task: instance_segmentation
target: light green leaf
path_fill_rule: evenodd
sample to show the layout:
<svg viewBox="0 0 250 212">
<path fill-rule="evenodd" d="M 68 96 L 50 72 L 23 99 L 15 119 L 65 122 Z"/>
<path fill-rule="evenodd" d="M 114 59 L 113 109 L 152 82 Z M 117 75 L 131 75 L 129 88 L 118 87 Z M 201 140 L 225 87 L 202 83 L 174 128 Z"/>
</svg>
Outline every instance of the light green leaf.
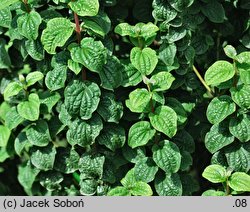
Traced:
<svg viewBox="0 0 250 212">
<path fill-rule="evenodd" d="M 140 30 L 140 34 L 139 35 L 146 39 L 149 38 L 150 38 L 156 35 L 157 31 L 159 31 L 159 28 L 155 25 L 153 23 L 149 22 L 150 23 L 144 24 L 142 25 Z M 137 23 L 135 26 L 135 30 L 137 27 Z"/>
<path fill-rule="evenodd" d="M 8 101 L 10 97 L 17 95 L 23 88 L 23 85 L 19 82 L 12 82 L 8 84 L 4 91 L 4 97 L 5 101 Z"/>
<path fill-rule="evenodd" d="M 60 65 L 56 65 L 56 66 L 53 70 L 48 72 L 45 79 L 45 83 L 48 88 L 53 91 L 63 88 L 65 86 L 65 82 L 67 78 L 67 67 L 65 66 Z"/>
<path fill-rule="evenodd" d="M 211 182 L 216 183 L 221 183 L 226 181 L 227 180 L 227 176 L 226 169 L 223 167 L 219 165 L 210 165 L 206 167 L 202 174 L 202 176 Z"/>
<path fill-rule="evenodd" d="M 247 174 L 243 172 L 236 172 L 232 174 L 229 179 L 229 185 L 233 190 L 238 191 L 245 191 L 250 192 L 250 175 Z"/>
<path fill-rule="evenodd" d="M 40 106 L 40 101 L 38 95 L 34 93 L 33 93 L 31 94 L 30 94 L 27 101 L 22 102 L 17 105 L 17 110 L 20 116 L 27 120 L 34 121 L 38 120 L 39 116 Z"/>
<path fill-rule="evenodd" d="M 115 27 L 115 33 L 116 33 L 122 36 L 127 36 L 136 37 L 137 35 L 135 31 L 135 30 L 134 26 L 132 26 L 127 23 L 121 23 Z"/>
<path fill-rule="evenodd" d="M 179 175 L 176 173 L 172 174 L 168 174 L 162 175 L 164 174 L 158 175 L 157 175 L 155 180 L 154 183 L 156 191 L 159 196 L 181 196 L 182 194 L 182 184 Z"/>
<path fill-rule="evenodd" d="M 155 51 L 150 48 L 145 48 L 142 50 L 138 47 L 134 47 L 131 51 L 130 55 L 130 59 L 133 66 L 140 71 L 140 73 L 144 75 L 148 75 L 152 73 L 156 66 L 158 62 L 158 59 Z"/>
<path fill-rule="evenodd" d="M 222 5 L 222 4 L 215 0 L 209 0 L 206 4 L 201 7 L 201 10 L 204 15 L 212 22 L 217 23 L 223 23 L 225 18 L 226 18 L 225 13 L 225 11 Z"/>
<path fill-rule="evenodd" d="M 77 0 L 75 1 L 71 1 L 69 4 L 69 5 L 73 11 L 77 13 L 80 16 L 96 16 L 98 14 L 99 8 L 99 1 L 97 0 L 90 0 L 92 1 L 86 0 Z"/>
<path fill-rule="evenodd" d="M 128 145 L 132 148 L 134 148 L 140 146 L 146 145 L 154 136 L 156 131 L 153 129 L 151 129 L 151 126 L 149 122 L 145 121 L 142 121 L 138 122 L 133 125 L 132 126 L 129 131 L 128 138 Z"/>
<path fill-rule="evenodd" d="M 37 168 L 44 171 L 51 170 L 53 169 L 54 161 L 55 161 L 56 149 L 52 144 L 47 145 L 49 146 L 43 147 L 32 147 L 31 152 L 31 163 Z"/>
<path fill-rule="evenodd" d="M 180 12 L 181 12 L 192 5 L 194 2 L 194 0 L 170 0 L 168 1 L 173 8 Z"/>
<path fill-rule="evenodd" d="M 47 122 L 43 120 L 38 120 L 38 121 L 30 126 L 26 131 L 26 135 L 30 143 L 34 145 L 34 146 L 38 146 L 43 147 L 48 145 L 51 140 L 51 139 Z"/>
<path fill-rule="evenodd" d="M 11 23 L 12 19 L 12 15 L 9 7 L 7 7 L 3 9 L 0 9 L 0 27 L 3 27 L 10 28 Z"/>
<path fill-rule="evenodd" d="M 25 48 L 29 55 L 34 59 L 40 61 L 44 59 L 44 50 L 41 42 L 39 41 L 41 40 L 26 40 L 25 43 Z"/>
<path fill-rule="evenodd" d="M 175 173 L 180 169 L 181 161 L 181 155 L 178 146 L 172 142 L 168 141 L 169 140 L 165 140 L 161 142 L 160 141 L 159 145 L 155 145 L 152 147 L 153 155 L 153 159 L 154 161 L 157 165 L 159 167 L 163 170 L 168 173 Z"/>
<path fill-rule="evenodd" d="M 167 72 L 160 72 L 156 74 L 151 77 L 150 82 L 152 82 L 152 91 L 163 91 L 168 90 L 171 86 L 173 82 L 175 79 L 171 73 Z"/>
<path fill-rule="evenodd" d="M 6 147 L 9 139 L 10 137 L 11 132 L 10 129 L 3 125 L 0 125 L 0 147 Z"/>
<path fill-rule="evenodd" d="M 232 78 L 235 74 L 235 70 L 232 64 L 226 61 L 222 61 L 222 60 L 216 62 L 209 67 L 205 74 L 205 80 L 208 85 L 213 85 L 215 86 L 223 82 L 227 81 Z"/>
<path fill-rule="evenodd" d="M 227 56 L 232 59 L 235 59 L 237 54 L 236 50 L 232 45 L 228 45 L 224 47 L 224 51 Z"/>
<path fill-rule="evenodd" d="M 158 168 L 155 163 L 152 159 L 153 158 L 149 158 L 145 157 L 146 158 L 142 158 L 137 161 L 134 168 L 135 177 L 137 181 L 142 181 L 146 183 L 148 183 L 154 180 L 156 174 L 158 170 Z"/>
<path fill-rule="evenodd" d="M 21 155 L 23 151 L 26 147 L 30 146 L 30 144 L 27 138 L 25 131 L 21 131 L 16 138 L 14 142 L 14 147 L 15 151 L 19 157 L 20 155 L 21 157 Z"/>
<path fill-rule="evenodd" d="M 100 89 L 97 84 L 93 83 L 94 82 L 86 81 L 82 82 L 78 80 L 74 80 L 67 86 L 64 92 L 65 98 L 65 107 L 69 114 L 73 116 L 80 115 L 80 116 L 83 120 L 87 120 L 91 118 L 93 113 L 97 109 L 100 99 L 101 93 Z"/>
<path fill-rule="evenodd" d="M 161 106 L 157 107 L 154 113 L 150 113 L 149 116 L 150 122 L 155 129 L 163 133 L 169 137 L 171 138 L 176 134 L 177 130 L 177 115 L 175 111 L 171 108 L 167 106 Z"/>
<path fill-rule="evenodd" d="M 217 191 L 212 189 L 208 190 L 207 190 L 201 194 L 203 195 L 201 196 L 226 196 L 225 192 L 221 191 Z"/>
<path fill-rule="evenodd" d="M 245 114 L 244 115 L 240 115 L 237 117 L 233 117 L 230 119 L 229 128 L 231 134 L 233 135 L 242 142 L 246 142 L 250 140 L 250 116 Z"/>
<path fill-rule="evenodd" d="M 36 72 L 29 73 L 26 78 L 26 82 L 28 87 L 43 79 L 44 76 L 43 73 L 42 73 L 38 71 L 34 71 Z"/>
<path fill-rule="evenodd" d="M 124 146 L 126 140 L 125 131 L 122 127 L 116 124 L 107 123 L 104 127 L 100 134 L 97 138 L 97 142 L 98 140 L 99 144 L 104 145 L 109 149 L 113 151 Z"/>
<path fill-rule="evenodd" d="M 67 133 L 67 139 L 68 141 L 72 146 L 77 144 L 83 147 L 85 147 L 94 143 L 95 140 L 100 133 L 103 128 L 103 124 L 101 119 L 98 115 L 94 115 L 89 121 L 85 121 L 78 119 L 74 120 L 70 126 L 69 125 L 69 129 Z"/>
<path fill-rule="evenodd" d="M 135 184 L 130 190 L 132 194 L 132 195 L 137 196 L 152 196 L 153 194 L 153 192 L 150 186 L 150 185 L 147 184 L 147 183 L 140 181 L 138 182 L 135 183 Z"/>
<path fill-rule="evenodd" d="M 133 187 L 136 183 L 137 181 L 135 177 L 134 170 L 134 168 L 130 169 L 126 174 L 125 177 L 121 179 L 121 184 L 125 187 L 129 189 Z"/>
<path fill-rule="evenodd" d="M 236 108 L 236 106 L 234 102 L 232 101 L 231 97 L 226 95 L 223 95 L 215 98 L 209 103 L 206 114 L 207 114 L 207 117 L 210 123 L 215 124 L 220 122 L 230 115 L 235 112 Z"/>
<path fill-rule="evenodd" d="M 82 65 L 70 59 L 68 61 L 68 68 L 72 71 L 77 75 L 82 71 Z"/>
<path fill-rule="evenodd" d="M 123 87 L 134 86 L 138 85 L 142 80 L 142 76 L 140 72 L 130 63 L 126 62 L 123 62 L 123 64 L 124 68 L 122 69 L 123 79 L 122 85 Z"/>
<path fill-rule="evenodd" d="M 96 41 L 92 38 L 85 38 L 81 40 L 81 45 L 79 48 L 78 46 L 74 47 L 70 50 L 72 59 L 74 61 L 83 65 L 91 71 L 96 72 L 98 73 L 102 71 L 103 67 L 103 66 L 106 62 L 107 58 L 107 51 L 101 41 Z"/>
<path fill-rule="evenodd" d="M 250 107 L 250 94 L 249 96 L 250 90 L 250 85 L 240 85 L 239 87 L 235 88 L 234 87 L 230 89 L 230 91 L 232 98 L 236 104 L 243 108 L 245 108 L 249 109 Z"/>
<path fill-rule="evenodd" d="M 234 136 L 231 135 L 228 128 L 229 128 L 228 123 L 226 122 L 220 122 L 220 123 L 213 125 L 208 133 L 206 134 L 205 139 L 205 145 L 206 147 L 212 154 L 216 152 L 226 146 L 230 144 L 234 141 Z"/>
<path fill-rule="evenodd" d="M 237 54 L 235 61 L 236 59 L 236 66 L 239 72 L 240 78 L 240 79 L 244 84 L 248 84 L 249 86 L 250 82 L 250 52 L 243 52 L 238 55 Z"/>
<path fill-rule="evenodd" d="M 131 196 L 131 195 L 130 191 L 126 188 L 121 186 L 118 186 L 110 190 L 107 194 L 107 196 Z"/>
<path fill-rule="evenodd" d="M 54 18 L 49 21 L 48 21 L 46 29 L 42 32 L 41 40 L 45 50 L 50 54 L 56 54 L 56 47 L 62 47 L 66 42 L 72 34 L 74 30 L 74 28 L 72 24 L 69 19 L 63 18 Z"/>
<path fill-rule="evenodd" d="M 34 11 L 29 12 L 31 13 L 25 13 L 22 15 L 18 17 L 17 21 L 18 29 L 19 33 L 25 37 L 30 40 L 36 40 L 38 36 L 38 31 L 39 27 L 42 22 L 42 20 L 40 14 Z"/>
<path fill-rule="evenodd" d="M 17 111 L 17 108 L 15 107 L 13 107 L 7 112 L 6 117 L 5 124 L 10 130 L 14 129 L 20 124 L 24 121 L 24 118 L 19 115 Z"/>
<path fill-rule="evenodd" d="M 20 0 L 2 0 L 0 6 L 0 10 L 1 10 L 11 5 L 12 4 L 13 4 L 19 1 Z"/>
<path fill-rule="evenodd" d="M 137 90 L 132 91 L 129 95 L 129 99 L 125 102 L 127 107 L 133 112 L 138 113 L 145 113 L 150 111 L 150 108 L 149 103 L 151 98 L 151 94 L 146 90 L 148 89 L 140 88 L 135 89 Z"/>
<path fill-rule="evenodd" d="M 59 93 L 55 92 L 46 91 L 42 93 L 39 93 L 39 97 L 41 105 L 40 104 L 40 109 L 41 113 L 51 113 L 52 109 L 57 103 L 60 99 L 61 97 Z"/>
</svg>

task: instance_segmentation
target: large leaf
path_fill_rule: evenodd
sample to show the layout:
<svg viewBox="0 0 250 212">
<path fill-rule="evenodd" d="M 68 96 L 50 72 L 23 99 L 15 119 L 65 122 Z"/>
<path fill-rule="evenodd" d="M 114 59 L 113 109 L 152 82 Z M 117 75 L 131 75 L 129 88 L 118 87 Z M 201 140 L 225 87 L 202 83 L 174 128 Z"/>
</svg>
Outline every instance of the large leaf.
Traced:
<svg viewBox="0 0 250 212">
<path fill-rule="evenodd" d="M 12 82 L 8 84 L 4 90 L 4 98 L 5 100 L 9 100 L 9 98 L 16 95 L 23 89 L 23 85 L 19 82 Z"/>
<path fill-rule="evenodd" d="M 223 167 L 219 165 L 208 165 L 210 166 L 206 167 L 202 174 L 202 176 L 211 182 L 216 183 L 221 183 L 226 181 L 227 179 L 226 169 Z"/>
<path fill-rule="evenodd" d="M 0 10 L 1 10 L 11 5 L 12 4 L 13 4 L 19 1 L 20 0 L 3 0 L 1 1 Z"/>
<path fill-rule="evenodd" d="M 40 14 L 34 11 L 29 12 L 31 13 L 25 13 L 22 15 L 18 17 L 17 22 L 19 33 L 25 37 L 30 40 L 36 40 L 38 36 L 38 31 L 39 27 L 42 22 L 42 18 L 41 18 Z"/>
<path fill-rule="evenodd" d="M 150 48 L 144 48 L 142 51 L 139 47 L 135 47 L 131 50 L 130 57 L 131 63 L 132 63 L 134 67 L 140 71 L 142 75 L 148 75 L 152 73 L 156 66 L 158 62 L 158 59 L 155 51 Z"/>
<path fill-rule="evenodd" d="M 250 140 L 250 116 L 246 114 L 242 115 L 237 116 L 239 117 L 233 117 L 230 119 L 229 128 L 231 134 L 233 135 L 242 142 L 246 142 Z"/>
<path fill-rule="evenodd" d="M 45 83 L 48 88 L 52 91 L 54 91 L 63 88 L 65 86 L 65 82 L 67 77 L 67 68 L 66 66 L 56 65 L 56 66 L 53 70 L 48 72 L 45 79 Z"/>
<path fill-rule="evenodd" d="M 178 13 L 175 9 L 171 7 L 167 1 L 163 0 L 154 0 L 152 5 L 154 9 L 152 13 L 154 18 L 159 21 L 164 21 L 166 23 L 170 22 L 172 20 L 176 17 Z"/>
<path fill-rule="evenodd" d="M 24 118 L 19 115 L 17 111 L 17 108 L 15 107 L 13 107 L 7 112 L 6 117 L 5 124 L 10 130 L 14 129 L 20 124 L 24 121 Z"/>
<path fill-rule="evenodd" d="M 129 131 L 128 138 L 128 144 L 131 148 L 135 148 L 136 147 L 146 145 L 154 136 L 156 131 L 153 129 L 151 127 L 150 123 L 146 121 L 141 121 L 139 122 L 138 122 L 133 125 L 132 126 Z"/>
<path fill-rule="evenodd" d="M 168 141 L 169 140 L 165 140 L 161 142 L 160 141 L 159 145 L 154 145 L 152 149 L 153 153 L 153 159 L 157 166 L 164 170 L 167 173 L 175 173 L 180 169 L 181 161 L 181 155 L 178 146 L 172 142 Z"/>
<path fill-rule="evenodd" d="M 229 185 L 233 190 L 238 191 L 245 191 L 250 192 L 250 175 L 247 174 L 243 172 L 235 172 L 237 173 L 233 173 L 231 177 L 230 175 L 229 181 Z"/>
<path fill-rule="evenodd" d="M 25 148 L 31 145 L 28 140 L 25 132 L 23 131 L 21 131 L 17 136 L 14 142 L 14 147 L 15 151 L 17 154 L 17 155 L 21 156 L 22 153 Z"/>
<path fill-rule="evenodd" d="M 68 19 L 64 18 L 54 18 L 47 22 L 47 27 L 42 33 L 41 40 L 45 50 L 49 53 L 51 54 L 55 54 L 56 52 L 56 47 L 62 47 L 66 42 L 72 34 L 74 30 L 72 23 Z"/>
<path fill-rule="evenodd" d="M 168 1 L 173 8 L 180 12 L 181 12 L 187 8 L 187 7 L 191 6 L 194 2 L 194 0 L 170 0 Z"/>
<path fill-rule="evenodd" d="M 159 196 L 181 196 L 182 194 L 182 184 L 179 175 L 176 173 L 172 174 L 163 174 L 157 175 L 155 180 L 154 183 L 156 191 Z"/>
<path fill-rule="evenodd" d="M 59 93 L 55 92 L 46 91 L 42 93 L 39 93 L 39 97 L 41 105 L 40 107 L 41 111 L 41 113 L 51 113 L 52 109 L 60 99 L 61 97 Z"/>
<path fill-rule="evenodd" d="M 80 16 L 96 16 L 99 10 L 99 1 L 97 0 L 90 0 L 92 1 L 86 0 L 78 0 L 74 1 L 71 1 L 69 4 L 69 5 L 73 11 L 77 13 Z"/>
<path fill-rule="evenodd" d="M 145 113 L 150 111 L 150 107 L 149 104 L 151 97 L 151 95 L 146 89 L 142 88 L 137 88 L 137 89 L 133 91 L 129 94 L 129 98 L 130 99 L 126 100 L 126 105 L 131 111 L 136 113 L 140 113 L 144 112 Z"/>
<path fill-rule="evenodd" d="M 216 62 L 209 67 L 205 74 L 205 80 L 208 85 L 215 85 L 215 86 L 223 82 L 227 81 L 232 78 L 235 74 L 235 70 L 232 64 L 226 61 L 222 61 L 222 60 Z"/>
<path fill-rule="evenodd" d="M 153 86 L 152 87 L 152 91 L 163 91 L 168 90 L 171 86 L 173 82 L 175 79 L 171 73 L 167 72 L 160 72 L 156 74 L 151 77 L 150 81 L 151 81 Z"/>
<path fill-rule="evenodd" d="M 222 4 L 215 0 L 209 0 L 211 1 L 207 1 L 207 3 L 201 7 L 203 14 L 211 21 L 215 23 L 222 23 L 226 17 L 225 16 L 225 11 L 222 5 Z"/>
<path fill-rule="evenodd" d="M 67 86 L 64 92 L 65 98 L 65 107 L 70 115 L 75 116 L 80 115 L 80 116 L 83 120 L 87 120 L 91 118 L 93 113 L 97 108 L 100 100 L 101 92 L 97 84 L 94 83 L 89 81 L 85 81 L 83 82 L 78 80 L 74 80 Z"/>
<path fill-rule="evenodd" d="M 35 84 L 37 82 L 43 79 L 44 76 L 43 73 L 42 73 L 38 71 L 34 71 L 34 72 L 29 73 L 26 78 L 26 83 L 28 87 Z"/>
<path fill-rule="evenodd" d="M 107 58 L 107 51 L 101 41 L 96 41 L 92 38 L 88 37 L 90 38 L 86 38 L 82 39 L 80 47 L 76 46 L 74 47 L 70 50 L 72 59 L 74 61 L 83 65 L 91 71 L 96 72 L 101 72 L 103 68 L 103 66 L 106 62 Z"/>
<path fill-rule="evenodd" d="M 100 132 L 103 128 L 103 124 L 101 119 L 98 115 L 94 115 L 89 121 L 84 121 L 80 119 L 76 119 L 70 124 L 69 129 L 67 133 L 67 139 L 69 143 L 73 146 L 77 144 L 83 147 L 85 147 L 94 143 L 95 140 L 100 133 Z"/>
<path fill-rule="evenodd" d="M 9 130 L 6 126 L 0 125 L 0 147 L 6 147 L 11 133 L 10 128 Z"/>
<path fill-rule="evenodd" d="M 170 66 L 174 64 L 175 54 L 176 56 L 177 49 L 176 45 L 173 43 L 171 44 L 165 44 L 161 45 L 159 55 L 159 59 L 163 61 L 166 65 Z"/>
<path fill-rule="evenodd" d="M 177 115 L 175 111 L 171 108 L 167 106 L 160 106 L 158 107 L 157 107 L 154 113 L 150 113 L 149 116 L 150 122 L 155 129 L 163 133 L 169 137 L 171 138 L 172 137 L 176 134 L 177 130 Z"/>
<path fill-rule="evenodd" d="M 226 95 L 222 95 L 213 99 L 209 104 L 207 110 L 207 117 L 210 123 L 214 124 L 218 123 L 222 121 L 236 110 L 236 106 L 234 102 L 232 101 L 231 97 Z"/>
<path fill-rule="evenodd" d="M 236 66 L 239 72 L 240 76 L 240 80 L 245 84 L 250 84 L 250 52 L 244 52 L 240 53 L 240 54 L 236 56 Z"/>
<path fill-rule="evenodd" d="M 4 27 L 9 28 L 11 24 L 12 19 L 12 15 L 9 7 L 7 7 L 3 9 L 0 9 L 0 27 Z"/>
<path fill-rule="evenodd" d="M 213 125 L 208 133 L 206 134 L 205 139 L 205 145 L 208 150 L 212 153 L 214 153 L 226 146 L 230 144 L 234 141 L 234 136 L 231 135 L 228 128 L 228 122 L 220 122 L 220 123 Z"/>
<path fill-rule="evenodd" d="M 234 87 L 230 89 L 230 92 L 232 96 L 232 98 L 236 104 L 243 108 L 245 108 L 249 109 L 250 107 L 250 94 L 249 96 L 250 90 L 250 85 L 240 85 L 239 87 L 235 88 Z"/>
<path fill-rule="evenodd" d="M 22 102 L 17 105 L 17 110 L 20 116 L 27 120 L 34 121 L 38 120 L 39 116 L 40 106 L 40 101 L 38 95 L 34 93 L 33 93 L 31 94 L 30 94 L 27 101 Z"/>
<path fill-rule="evenodd" d="M 37 39 L 38 40 L 26 40 L 25 43 L 25 48 L 28 54 L 34 59 L 40 61 L 44 59 L 44 52 L 45 52 L 42 45 L 41 41 Z"/>
<path fill-rule="evenodd" d="M 138 85 L 142 80 L 142 76 L 140 72 L 130 63 L 126 61 L 124 61 L 123 64 L 124 68 L 122 69 L 123 79 L 122 85 L 123 87 L 134 86 Z"/>
</svg>

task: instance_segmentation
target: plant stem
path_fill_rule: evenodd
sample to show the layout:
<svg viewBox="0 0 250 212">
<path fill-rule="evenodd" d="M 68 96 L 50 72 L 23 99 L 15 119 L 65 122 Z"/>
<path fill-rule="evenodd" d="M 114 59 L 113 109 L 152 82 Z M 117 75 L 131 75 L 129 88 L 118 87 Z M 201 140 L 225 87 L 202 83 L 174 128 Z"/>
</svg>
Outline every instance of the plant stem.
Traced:
<svg viewBox="0 0 250 212">
<path fill-rule="evenodd" d="M 30 13 L 31 10 L 28 3 L 28 0 L 23 0 L 23 2 L 27 12 Z"/>
<path fill-rule="evenodd" d="M 151 95 L 150 102 L 151 112 L 154 113 L 155 111 L 155 109 L 153 103 L 152 97 Z M 149 83 L 146 84 L 149 92 L 151 93 L 151 89 Z"/>
<path fill-rule="evenodd" d="M 238 82 L 238 70 L 236 66 L 236 62 L 237 61 L 233 60 L 233 64 L 235 72 L 234 78 L 233 81 L 233 87 L 236 87 Z"/>
<path fill-rule="evenodd" d="M 77 13 L 74 12 L 74 16 L 76 27 L 75 32 L 76 30 L 77 41 L 79 45 L 81 41 L 81 31 L 80 27 L 79 18 L 77 14 Z"/>
<path fill-rule="evenodd" d="M 210 87 L 206 84 L 205 80 L 204 80 L 195 66 L 193 64 L 193 70 L 199 79 L 200 81 L 207 90 L 211 96 L 213 96 L 213 92 Z"/>
</svg>

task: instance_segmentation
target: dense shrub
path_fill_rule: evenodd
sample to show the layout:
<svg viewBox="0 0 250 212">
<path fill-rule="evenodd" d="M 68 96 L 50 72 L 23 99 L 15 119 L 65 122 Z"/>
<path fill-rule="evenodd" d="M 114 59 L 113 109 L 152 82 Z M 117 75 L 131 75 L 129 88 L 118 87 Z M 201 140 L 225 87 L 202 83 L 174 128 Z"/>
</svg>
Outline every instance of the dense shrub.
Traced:
<svg viewBox="0 0 250 212">
<path fill-rule="evenodd" d="M 246 195 L 250 190 L 250 51 L 250 4 L 248 0 L 93 0 L 1 0 L 0 11 L 0 195 L 140 195 L 144 196 L 157 195 Z"/>
</svg>

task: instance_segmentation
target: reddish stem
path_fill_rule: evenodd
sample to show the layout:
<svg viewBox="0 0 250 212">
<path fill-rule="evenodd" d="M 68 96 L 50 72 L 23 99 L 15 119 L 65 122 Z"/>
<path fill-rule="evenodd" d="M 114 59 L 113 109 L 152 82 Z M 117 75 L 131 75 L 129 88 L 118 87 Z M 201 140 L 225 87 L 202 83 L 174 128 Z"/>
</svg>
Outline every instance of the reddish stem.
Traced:
<svg viewBox="0 0 250 212">
<path fill-rule="evenodd" d="M 31 10 L 28 3 L 28 0 L 23 0 L 23 2 L 27 12 L 30 13 Z"/>
<path fill-rule="evenodd" d="M 81 31 L 80 26 L 79 19 L 78 15 L 74 12 L 74 16 L 76 27 L 75 32 L 76 30 L 77 41 L 79 45 L 81 41 Z"/>
<path fill-rule="evenodd" d="M 153 105 L 153 101 L 151 97 L 150 101 L 151 111 L 153 114 L 155 111 L 155 109 Z"/>
</svg>

